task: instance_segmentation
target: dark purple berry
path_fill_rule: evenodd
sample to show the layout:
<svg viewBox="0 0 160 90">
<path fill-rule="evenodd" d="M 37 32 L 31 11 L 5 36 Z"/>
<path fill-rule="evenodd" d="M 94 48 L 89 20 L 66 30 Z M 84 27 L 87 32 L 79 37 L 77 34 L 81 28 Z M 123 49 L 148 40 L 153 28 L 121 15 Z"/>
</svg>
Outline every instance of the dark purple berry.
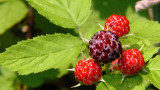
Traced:
<svg viewBox="0 0 160 90">
<path fill-rule="evenodd" d="M 122 50 L 121 43 L 119 41 L 119 37 L 115 35 L 111 32 L 110 31 L 106 31 L 102 30 L 104 31 L 100 31 L 95 34 L 92 38 L 89 43 L 89 52 L 92 58 L 93 58 L 97 61 L 107 62 L 112 61 L 118 58 L 119 58 L 120 54 Z"/>
</svg>

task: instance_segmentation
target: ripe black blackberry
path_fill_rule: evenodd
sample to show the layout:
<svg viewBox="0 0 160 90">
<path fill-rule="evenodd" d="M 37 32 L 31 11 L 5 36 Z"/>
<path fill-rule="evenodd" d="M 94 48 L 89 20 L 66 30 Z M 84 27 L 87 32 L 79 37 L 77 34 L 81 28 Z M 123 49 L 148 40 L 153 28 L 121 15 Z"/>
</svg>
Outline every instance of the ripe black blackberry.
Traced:
<svg viewBox="0 0 160 90">
<path fill-rule="evenodd" d="M 107 62 L 106 63 L 114 60 L 118 58 L 119 58 L 120 55 L 122 50 L 121 43 L 119 41 L 119 37 L 115 35 L 111 32 L 110 31 L 106 31 L 102 30 L 102 31 L 97 32 L 92 38 L 89 43 L 89 52 L 91 57 L 97 61 L 103 62 Z"/>
</svg>

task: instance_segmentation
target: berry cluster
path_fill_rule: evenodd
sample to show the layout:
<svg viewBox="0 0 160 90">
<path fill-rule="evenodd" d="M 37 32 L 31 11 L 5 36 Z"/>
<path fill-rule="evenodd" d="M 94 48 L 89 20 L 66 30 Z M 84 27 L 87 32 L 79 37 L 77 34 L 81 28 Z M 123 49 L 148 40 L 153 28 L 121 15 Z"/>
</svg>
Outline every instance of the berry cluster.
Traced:
<svg viewBox="0 0 160 90">
<path fill-rule="evenodd" d="M 102 30 L 94 34 L 94 35 L 89 42 L 89 53 L 91 57 L 91 58 L 78 61 L 78 63 L 74 69 L 75 70 L 74 75 L 75 73 L 75 78 L 81 83 L 85 84 L 86 85 L 90 85 L 95 83 L 100 80 L 102 76 L 101 72 L 102 72 L 101 66 L 100 66 L 99 62 L 104 64 L 112 62 L 111 70 L 119 70 L 125 75 L 132 75 L 136 74 L 143 68 L 145 64 L 144 59 L 140 51 L 136 49 L 122 50 L 121 42 L 119 41 L 119 37 L 121 37 L 129 33 L 130 29 L 129 24 L 129 22 L 126 17 L 119 15 L 112 15 L 108 18 L 107 18 L 105 23 L 104 30 Z"/>
</svg>

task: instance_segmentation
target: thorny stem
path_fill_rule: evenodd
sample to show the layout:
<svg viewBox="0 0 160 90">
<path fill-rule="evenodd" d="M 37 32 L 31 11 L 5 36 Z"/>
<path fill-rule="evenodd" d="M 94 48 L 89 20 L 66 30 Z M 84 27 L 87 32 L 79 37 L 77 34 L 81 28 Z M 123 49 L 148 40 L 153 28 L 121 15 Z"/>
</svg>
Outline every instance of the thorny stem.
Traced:
<svg viewBox="0 0 160 90">
<path fill-rule="evenodd" d="M 154 13 L 153 15 L 154 11 L 153 13 L 153 8 L 149 8 L 148 11 L 150 19 L 150 20 L 154 20 Z"/>
<path fill-rule="evenodd" d="M 27 39 L 30 39 L 32 37 L 31 33 L 32 35 L 33 25 L 34 27 L 33 16 L 33 9 L 30 5 L 29 8 L 29 17 L 28 22 L 29 28 L 27 32 Z"/>
</svg>

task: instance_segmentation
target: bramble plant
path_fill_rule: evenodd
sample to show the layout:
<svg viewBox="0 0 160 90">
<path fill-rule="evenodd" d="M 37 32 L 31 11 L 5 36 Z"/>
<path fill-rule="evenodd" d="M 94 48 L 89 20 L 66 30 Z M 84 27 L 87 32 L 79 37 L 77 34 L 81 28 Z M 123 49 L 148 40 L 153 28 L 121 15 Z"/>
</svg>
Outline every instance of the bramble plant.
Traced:
<svg viewBox="0 0 160 90">
<path fill-rule="evenodd" d="M 43 89 L 47 90 L 48 87 L 52 87 L 52 89 L 72 89 L 70 88 L 82 89 L 86 88 L 100 90 L 133 90 L 156 89 L 160 89 L 160 44 L 160 25 L 157 21 L 159 16 L 156 15 L 159 11 L 155 11 L 155 21 L 149 20 L 149 16 L 147 10 L 144 10 L 139 12 L 135 12 L 134 7 L 137 1 L 133 0 L 0 0 L 0 12 L 1 10 L 0 19 L 0 68 L 0 90 L 12 90 Z M 156 6 L 151 8 L 157 8 Z"/>
</svg>

